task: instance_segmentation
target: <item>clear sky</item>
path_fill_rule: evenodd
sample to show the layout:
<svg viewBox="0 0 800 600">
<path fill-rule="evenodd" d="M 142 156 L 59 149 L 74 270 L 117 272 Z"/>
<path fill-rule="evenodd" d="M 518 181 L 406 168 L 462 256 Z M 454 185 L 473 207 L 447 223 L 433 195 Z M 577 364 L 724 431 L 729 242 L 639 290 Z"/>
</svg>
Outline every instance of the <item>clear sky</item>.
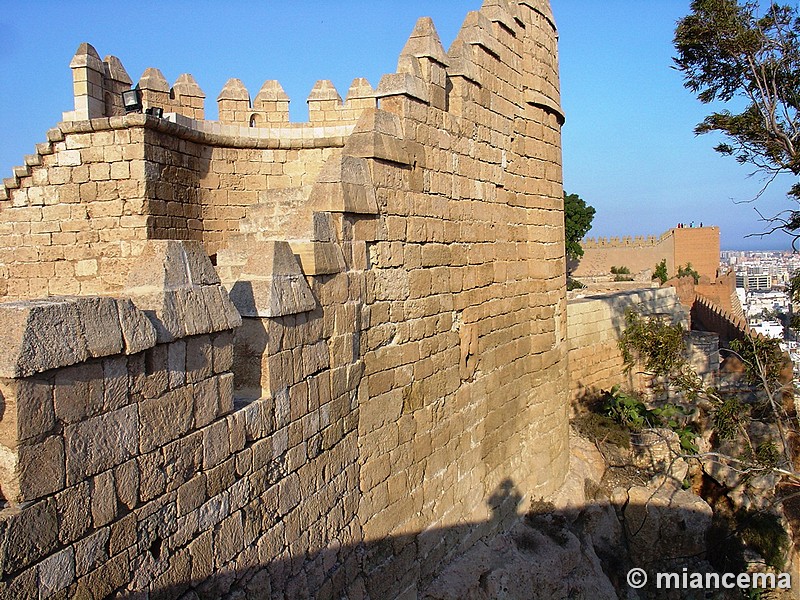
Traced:
<svg viewBox="0 0 800 600">
<path fill-rule="evenodd" d="M 242 78 L 253 98 L 265 79 L 279 79 L 290 98 L 292 120 L 306 120 L 306 97 L 317 79 L 331 79 L 343 97 L 354 77 L 366 77 L 375 87 L 383 73 L 394 72 L 398 55 L 419 16 L 432 16 L 446 49 L 452 42 L 467 12 L 479 8 L 482 0 L 296 0 L 116 2 L 5 0 L 0 15 L 0 173 L 6 178 L 72 105 L 70 60 L 81 41 L 92 43 L 102 57 L 111 54 L 119 57 L 135 82 L 147 66 L 159 67 L 171 83 L 183 72 L 192 73 L 206 94 L 206 116 L 216 117 L 215 99 L 228 77 Z M 744 236 L 763 230 L 752 204 L 736 204 L 753 198 L 761 188 L 761 180 L 730 158 L 720 157 L 711 149 L 719 141 L 709 136 L 694 137 L 693 128 L 709 110 L 682 87 L 680 74 L 672 69 L 674 23 L 689 11 L 689 0 L 550 0 L 559 30 L 562 101 L 567 118 L 563 131 L 564 186 L 567 193 L 577 193 L 598 210 L 590 236 L 658 234 L 680 221 L 720 225 L 723 249 L 788 249 L 789 237 L 779 233 L 763 239 Z M 775 182 L 755 205 L 768 216 L 790 206 L 784 195 L 792 180 Z"/>
</svg>

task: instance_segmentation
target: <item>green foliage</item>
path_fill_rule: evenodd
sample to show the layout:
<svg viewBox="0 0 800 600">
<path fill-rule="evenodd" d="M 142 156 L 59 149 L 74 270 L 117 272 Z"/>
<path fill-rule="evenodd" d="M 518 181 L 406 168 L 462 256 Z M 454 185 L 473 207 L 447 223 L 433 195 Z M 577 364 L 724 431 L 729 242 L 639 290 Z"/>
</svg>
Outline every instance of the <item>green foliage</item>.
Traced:
<svg viewBox="0 0 800 600">
<path fill-rule="evenodd" d="M 603 410 L 605 414 L 616 422 L 633 431 L 638 431 L 643 428 L 653 426 L 654 418 L 643 402 L 635 395 L 627 393 L 621 390 L 619 386 L 614 386 L 611 391 L 605 395 L 603 405 Z"/>
<path fill-rule="evenodd" d="M 629 308 L 625 314 L 626 327 L 620 339 L 619 345 L 625 362 L 628 368 L 632 367 L 637 360 L 642 360 L 646 371 L 657 376 L 667 376 L 684 367 L 685 363 L 683 332 L 680 325 L 672 325 L 660 318 L 645 318 Z"/>
<path fill-rule="evenodd" d="M 752 548 L 765 559 L 766 564 L 780 571 L 784 569 L 786 557 L 788 553 L 790 540 L 780 519 L 776 514 L 746 510 L 741 510 L 736 512 L 737 534 L 746 546 Z"/>
<path fill-rule="evenodd" d="M 789 281 L 788 290 L 790 297 L 791 301 L 796 303 L 800 302 L 800 270 L 793 272 L 791 276 Z"/>
<path fill-rule="evenodd" d="M 669 279 L 668 275 L 666 259 L 662 259 L 655 267 L 652 279 L 655 280 L 657 279 L 662 285 Z"/>
<path fill-rule="evenodd" d="M 625 266 L 615 267 L 617 266 L 612 266 L 610 270 L 611 274 L 615 275 L 613 280 L 618 282 L 623 281 L 633 281 L 634 279 L 630 274 L 630 269 Z"/>
<path fill-rule="evenodd" d="M 738 115 L 726 110 L 711 113 L 694 129 L 697 134 L 720 132 L 728 139 L 714 148 L 721 154 L 734 157 L 739 163 L 754 166 L 757 171 L 769 177 L 782 172 L 800 174 L 800 21 L 797 17 L 797 8 L 752 0 L 694 0 L 691 5 L 691 13 L 678 22 L 674 38 L 677 55 L 673 62 L 684 77 L 684 85 L 704 103 L 736 100 L 745 107 Z M 790 233 L 800 229 L 800 211 L 789 210 L 767 219 L 772 231 L 781 229 Z M 800 184 L 795 183 L 787 193 L 793 200 L 800 199 Z"/>
<path fill-rule="evenodd" d="M 714 431 L 719 440 L 732 440 L 738 437 L 750 418 L 750 408 L 742 402 L 738 397 L 732 395 L 720 399 L 714 403 L 711 412 L 711 419 Z"/>
<path fill-rule="evenodd" d="M 732 513 L 727 511 L 714 511 L 713 524 L 707 535 L 708 559 L 718 571 L 731 572 L 744 572 L 747 567 L 745 556 L 745 548 L 750 548 L 763 557 L 767 565 L 779 571 L 783 571 L 790 546 L 790 539 L 780 519 L 776 514 L 746 509 L 739 509 Z M 760 596 L 746 596 L 752 598 Z"/>
<path fill-rule="evenodd" d="M 565 250 L 567 259 L 575 260 L 583 256 L 583 250 L 579 243 L 590 229 L 596 210 L 591 206 L 587 205 L 585 201 L 576 194 L 569 194 L 564 193 Z"/>
<path fill-rule="evenodd" d="M 744 340 L 735 340 L 730 343 L 730 348 L 738 354 L 744 362 L 746 370 L 746 377 L 750 383 L 769 386 L 774 389 L 780 387 L 780 378 L 784 360 L 784 354 L 780 347 L 780 340 L 761 336 L 754 336 Z"/>
<path fill-rule="evenodd" d="M 638 396 L 622 391 L 618 386 L 614 386 L 611 391 L 605 394 L 602 409 L 606 415 L 616 423 L 632 431 L 638 431 L 647 427 L 659 427 L 671 429 L 678 435 L 682 449 L 687 452 L 694 453 L 698 452 L 698 448 L 695 442 L 696 432 L 692 427 L 687 425 L 687 421 L 693 412 L 675 404 L 669 403 L 650 409 L 644 404 Z"/>
<path fill-rule="evenodd" d="M 592 412 L 588 412 L 578 416 L 573 419 L 572 423 L 576 430 L 584 437 L 593 441 L 600 442 L 607 442 L 623 448 L 630 448 L 630 432 L 628 428 L 624 427 L 610 417 Z"/>
<path fill-rule="evenodd" d="M 660 426 L 668 428 L 677 433 L 680 441 L 681 448 L 685 451 L 691 453 L 697 453 L 699 449 L 695 442 L 697 433 L 693 427 L 687 424 L 688 419 L 691 417 L 694 411 L 672 403 L 668 403 L 650 410 L 653 417 L 658 420 Z"/>
<path fill-rule="evenodd" d="M 753 458 L 756 463 L 767 469 L 772 469 L 778 466 L 781 456 L 777 446 L 772 440 L 768 440 L 759 444 L 756 448 Z"/>
<path fill-rule="evenodd" d="M 695 284 L 699 283 L 700 276 L 698 272 L 692 267 L 691 263 L 687 263 L 685 266 L 679 267 L 677 273 L 677 277 L 684 277 L 691 276 L 693 279 Z"/>
<path fill-rule="evenodd" d="M 567 277 L 567 291 L 572 291 L 578 289 L 583 289 L 587 286 L 580 281 L 571 277 Z"/>
</svg>

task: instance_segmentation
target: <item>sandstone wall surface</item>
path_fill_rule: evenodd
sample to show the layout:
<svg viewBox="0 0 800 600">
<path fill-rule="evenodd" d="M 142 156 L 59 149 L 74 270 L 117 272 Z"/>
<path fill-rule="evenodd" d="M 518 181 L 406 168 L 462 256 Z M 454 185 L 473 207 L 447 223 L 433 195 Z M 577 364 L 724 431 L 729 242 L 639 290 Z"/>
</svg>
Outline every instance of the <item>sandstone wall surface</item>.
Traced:
<svg viewBox="0 0 800 600">
<path fill-rule="evenodd" d="M 574 407 L 584 398 L 619 385 L 626 389 L 643 390 L 647 382 L 637 373 L 627 371 L 618 344 L 625 327 L 625 311 L 631 308 L 644 315 L 659 315 L 673 323 L 688 327 L 688 317 L 674 288 L 666 287 L 575 299 L 570 301 L 567 308 L 569 353 L 570 393 Z"/>
<path fill-rule="evenodd" d="M 529 501 L 557 490 L 567 472 L 567 333 L 560 142 L 561 123 L 555 24 L 545 0 L 487 0 L 480 11 L 469 13 L 452 47 L 445 52 L 429 19 L 420 19 L 398 61 L 397 72 L 385 76 L 375 89 L 360 81 L 343 102 L 326 83 L 315 87 L 310 124 L 286 124 L 280 86 L 266 83 L 253 103 L 239 82 L 231 81 L 219 96 L 221 123 L 202 122 L 203 96 L 185 76 L 170 89 L 157 70 L 148 70 L 140 83 L 144 104 L 176 111 L 169 120 L 141 114 L 122 115 L 105 93 L 124 79 L 118 59 L 102 61 L 88 44 L 73 59 L 76 107 L 4 186 L 0 203 L 0 256 L 11 314 L 43 310 L 37 296 L 78 295 L 49 303 L 78 303 L 61 338 L 80 330 L 90 303 L 115 301 L 117 320 L 138 324 L 128 333 L 140 346 L 106 341 L 56 353 L 68 359 L 47 360 L 26 349 L 10 357 L 2 389 L 10 432 L 4 440 L 2 492 L 9 507 L 0 513 L 2 593 L 9 597 L 48 596 L 180 596 L 190 590 L 200 597 L 414 597 L 446 562 L 477 540 L 506 526 Z M 14 348 L 39 348 L 35 328 L 44 317 L 12 329 L 22 340 Z"/>
</svg>

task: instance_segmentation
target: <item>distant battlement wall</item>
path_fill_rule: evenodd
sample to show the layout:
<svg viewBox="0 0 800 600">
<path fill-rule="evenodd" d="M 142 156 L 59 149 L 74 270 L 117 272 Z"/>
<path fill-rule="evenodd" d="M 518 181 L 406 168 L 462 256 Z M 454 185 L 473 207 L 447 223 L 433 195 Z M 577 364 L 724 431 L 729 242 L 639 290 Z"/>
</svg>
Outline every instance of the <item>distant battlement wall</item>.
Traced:
<svg viewBox="0 0 800 600">
<path fill-rule="evenodd" d="M 753 333 L 744 317 L 735 315 L 721 307 L 712 300 L 698 293 L 691 308 L 692 322 L 696 324 L 697 328 L 707 331 L 712 331 L 718 334 L 721 342 L 727 343 L 734 340 L 744 340 Z"/>
<path fill-rule="evenodd" d="M 580 244 L 584 249 L 605 248 L 641 248 L 655 246 L 669 236 L 670 231 L 658 237 L 652 235 L 648 236 L 632 236 L 614 237 L 584 238 Z"/>
<path fill-rule="evenodd" d="M 168 119 L 145 114 L 122 115 L 119 94 L 131 85 L 119 61 L 82 45 L 72 63 L 76 106 L 0 188 L 0 312 L 8 341 L 0 351 L 0 492 L 0 597 L 9 597 L 290 597 L 415 598 L 450 559 L 515 519 L 531 500 L 548 496 L 563 483 L 568 467 L 568 392 L 560 102 L 556 27 L 546 0 L 486 0 L 480 11 L 469 13 L 453 45 L 445 52 L 430 19 L 420 19 L 399 57 L 397 71 L 383 77 L 373 95 L 361 81 L 342 104 L 327 83 L 314 88 L 310 124 L 285 123 L 285 99 L 276 84 L 265 85 L 254 100 L 235 80 L 220 95 L 220 122 L 203 121 L 203 92 L 185 75 L 170 88 L 156 70 L 148 70 L 139 83 L 144 104 L 176 113 Z"/>
<path fill-rule="evenodd" d="M 673 228 L 659 236 L 649 236 L 598 238 L 586 238 L 580 243 L 585 252 L 572 273 L 576 278 L 610 274 L 611 267 L 628 267 L 633 275 L 647 270 L 652 271 L 661 260 L 666 260 L 669 277 L 676 275 L 678 268 L 690 263 L 700 274 L 708 277 L 712 282 L 717 278 L 719 267 L 719 228 L 715 226 L 707 227 L 689 227 Z"/>
</svg>

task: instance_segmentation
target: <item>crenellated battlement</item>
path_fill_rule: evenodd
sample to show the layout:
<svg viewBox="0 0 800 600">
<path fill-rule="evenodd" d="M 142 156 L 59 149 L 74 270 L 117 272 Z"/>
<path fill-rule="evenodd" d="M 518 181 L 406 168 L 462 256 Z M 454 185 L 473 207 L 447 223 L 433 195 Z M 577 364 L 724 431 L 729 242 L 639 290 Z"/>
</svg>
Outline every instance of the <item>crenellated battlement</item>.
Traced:
<svg viewBox="0 0 800 600">
<path fill-rule="evenodd" d="M 399 96 L 411 98 L 439 109 L 460 113 L 464 97 L 482 86 L 475 48 L 496 60 L 503 54 L 504 35 L 512 39 L 523 38 L 529 24 L 555 30 L 555 24 L 548 4 L 539 0 L 512 2 L 505 0 L 486 0 L 481 10 L 468 13 L 459 33 L 448 53 L 443 47 L 431 19 L 427 17 L 420 18 L 400 54 L 396 72 L 383 76 L 376 90 L 365 78 L 355 78 L 343 99 L 330 80 L 320 80 L 314 85 L 307 99 L 309 118 L 305 123 L 289 122 L 289 97 L 277 80 L 266 80 L 254 98 L 241 80 L 233 77 L 227 81 L 217 97 L 219 123 L 257 129 L 277 126 L 299 128 L 329 125 L 354 125 L 364 110 L 376 108 L 383 99 Z M 120 95 L 133 87 L 140 90 L 143 110 L 158 107 L 167 115 L 174 113 L 199 122 L 205 120 L 205 94 L 191 74 L 183 73 L 171 86 L 158 68 L 147 68 L 135 86 L 118 57 L 108 56 L 102 60 L 92 44 L 81 43 L 70 64 L 73 74 L 74 110 L 63 113 L 63 121 L 79 121 L 120 116 L 125 114 Z M 537 68 L 534 63 L 547 53 L 555 52 L 555 45 L 547 43 L 527 44 L 524 68 L 529 74 L 520 91 L 525 102 L 553 113 L 563 123 L 558 86 L 552 84 L 552 75 Z"/>
<path fill-rule="evenodd" d="M 640 247 L 642 248 L 655 246 L 666 239 L 670 234 L 670 230 L 660 236 L 651 235 L 645 236 L 640 235 L 636 236 L 629 236 L 595 237 L 589 237 L 585 238 L 581 241 L 581 245 L 584 249 L 589 248 L 633 248 Z"/>
<path fill-rule="evenodd" d="M 253 100 L 243 81 L 232 77 L 225 84 L 217 97 L 219 123 L 253 128 L 318 126 L 346 124 L 354 125 L 363 111 L 377 106 L 376 91 L 365 78 L 354 78 L 344 101 L 330 80 L 320 80 L 314 85 L 307 99 L 310 119 L 305 123 L 290 123 L 289 108 L 290 99 L 278 81 L 266 80 Z M 120 95 L 132 86 L 131 79 L 118 57 L 108 56 L 102 61 L 92 44 L 82 43 L 70 64 L 73 74 L 75 110 L 62 114 L 65 122 L 122 116 L 126 113 Z M 146 69 L 134 87 L 140 91 L 143 111 L 155 107 L 162 109 L 164 114 L 174 113 L 196 121 L 205 121 L 205 94 L 191 74 L 187 73 L 180 75 L 171 87 L 160 69 L 151 67 Z"/>
</svg>

